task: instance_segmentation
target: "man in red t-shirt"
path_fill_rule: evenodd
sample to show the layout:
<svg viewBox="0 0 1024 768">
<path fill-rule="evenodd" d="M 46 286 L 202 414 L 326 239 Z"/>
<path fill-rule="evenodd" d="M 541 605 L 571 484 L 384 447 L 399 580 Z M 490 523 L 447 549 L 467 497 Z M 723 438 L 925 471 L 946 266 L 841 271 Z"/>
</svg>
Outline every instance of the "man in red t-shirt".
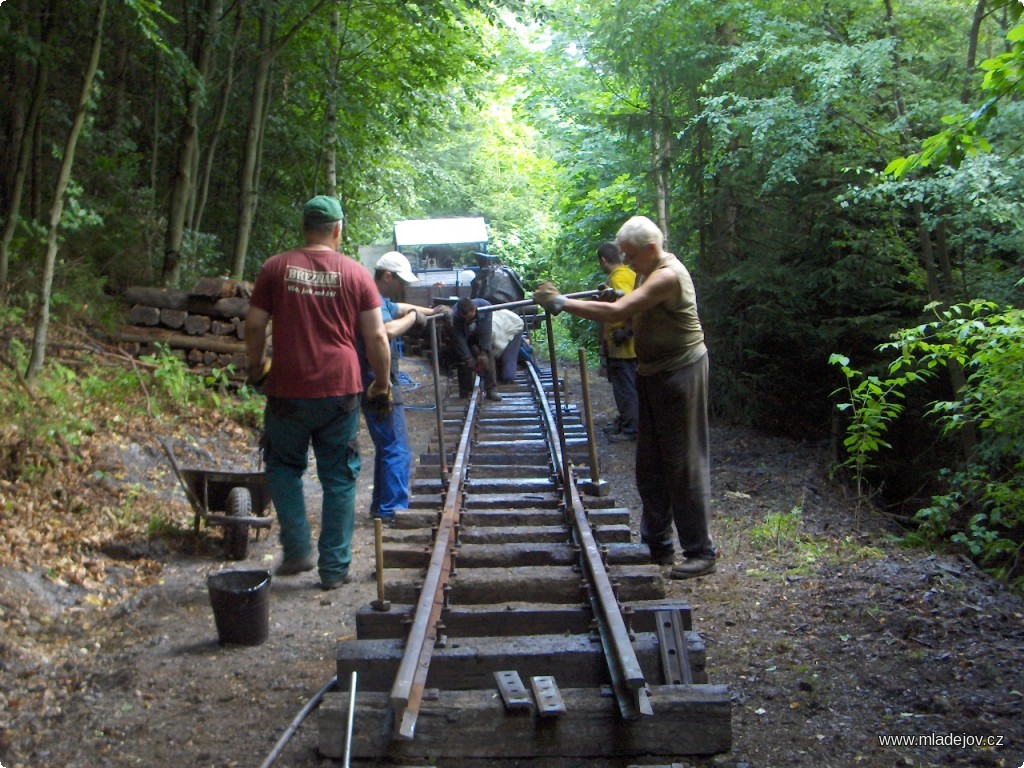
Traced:
<svg viewBox="0 0 1024 768">
<path fill-rule="evenodd" d="M 266 380 L 265 444 L 268 487 L 277 513 L 283 557 L 275 573 L 284 577 L 318 568 L 322 588 L 334 589 L 348 581 L 355 513 L 355 492 L 360 463 L 357 443 L 359 394 L 363 391 L 355 338 L 363 338 L 368 361 L 376 377 L 366 396 L 385 405 L 390 402 L 390 352 L 380 310 L 380 298 L 369 272 L 361 264 L 338 252 L 343 212 L 338 200 L 319 195 L 306 203 L 303 210 L 304 247 L 272 256 L 263 264 L 257 277 L 246 318 L 246 339 L 250 379 L 255 379 L 265 370 L 267 329 L 272 318 L 273 363 Z M 317 561 L 312 558 L 311 534 L 302 491 L 310 443 L 314 450 L 323 498 Z"/>
</svg>

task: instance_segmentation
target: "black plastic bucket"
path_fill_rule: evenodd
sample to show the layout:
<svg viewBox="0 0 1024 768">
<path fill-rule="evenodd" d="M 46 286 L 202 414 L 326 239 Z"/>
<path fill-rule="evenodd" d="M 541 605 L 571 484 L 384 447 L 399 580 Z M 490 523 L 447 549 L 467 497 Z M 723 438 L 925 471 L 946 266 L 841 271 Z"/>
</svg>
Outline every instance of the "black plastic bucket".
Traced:
<svg viewBox="0 0 1024 768">
<path fill-rule="evenodd" d="M 268 570 L 227 570 L 207 575 L 207 584 L 220 644 L 259 645 L 267 639 L 269 630 L 269 601 L 271 574 Z"/>
</svg>

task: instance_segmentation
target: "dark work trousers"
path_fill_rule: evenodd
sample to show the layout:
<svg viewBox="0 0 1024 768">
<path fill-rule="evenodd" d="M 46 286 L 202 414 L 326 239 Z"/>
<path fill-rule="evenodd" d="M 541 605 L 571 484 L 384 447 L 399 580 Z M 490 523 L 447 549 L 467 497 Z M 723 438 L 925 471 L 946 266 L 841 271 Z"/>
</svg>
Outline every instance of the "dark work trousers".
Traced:
<svg viewBox="0 0 1024 768">
<path fill-rule="evenodd" d="M 707 402 L 709 361 L 706 353 L 701 359 L 682 369 L 637 378 L 639 401 L 639 431 L 636 449 L 636 482 L 642 505 L 640 529 L 641 539 L 656 553 L 673 551 L 673 523 L 685 557 L 716 557 L 709 530 L 710 496 L 710 458 Z"/>
<path fill-rule="evenodd" d="M 485 393 L 493 392 L 496 388 L 497 381 L 495 360 L 491 350 L 482 350 L 478 347 L 472 345 L 473 363 L 481 367 Z M 472 368 L 460 363 L 458 371 L 459 392 L 461 397 L 467 397 L 471 394 L 476 382 L 477 372 Z"/>
<path fill-rule="evenodd" d="M 357 441 L 359 422 L 358 396 L 304 399 L 268 397 L 265 413 L 266 473 L 270 493 L 277 515 L 280 528 L 279 536 L 285 560 L 300 560 L 311 553 L 311 534 L 304 497 L 303 476 L 308 466 L 308 450 L 312 443 L 319 478 L 323 492 L 318 550 L 318 571 L 323 582 L 347 575 L 352 556 L 351 543 L 354 529 L 356 486 L 361 464 Z"/>
<path fill-rule="evenodd" d="M 607 362 L 607 376 L 611 385 L 618 412 L 618 423 L 621 433 L 629 435 L 637 435 L 638 429 L 637 358 L 616 358 L 608 357 Z"/>
</svg>

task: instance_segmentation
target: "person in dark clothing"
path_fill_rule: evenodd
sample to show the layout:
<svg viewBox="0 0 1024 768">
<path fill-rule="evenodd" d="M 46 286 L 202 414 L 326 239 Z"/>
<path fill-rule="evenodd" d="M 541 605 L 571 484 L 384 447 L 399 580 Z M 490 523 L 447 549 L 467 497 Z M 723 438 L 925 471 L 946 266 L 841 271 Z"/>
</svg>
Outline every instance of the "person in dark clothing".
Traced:
<svg viewBox="0 0 1024 768">
<path fill-rule="evenodd" d="M 462 298 L 456 304 L 452 319 L 452 335 L 457 355 L 460 361 L 458 377 L 459 383 L 459 398 L 465 398 L 471 394 L 477 373 L 483 377 L 485 396 L 488 400 L 499 401 L 503 398 L 496 391 L 497 384 L 496 367 L 492 347 L 492 318 L 490 312 L 477 312 L 479 307 L 491 306 L 489 302 L 483 299 Z"/>
</svg>

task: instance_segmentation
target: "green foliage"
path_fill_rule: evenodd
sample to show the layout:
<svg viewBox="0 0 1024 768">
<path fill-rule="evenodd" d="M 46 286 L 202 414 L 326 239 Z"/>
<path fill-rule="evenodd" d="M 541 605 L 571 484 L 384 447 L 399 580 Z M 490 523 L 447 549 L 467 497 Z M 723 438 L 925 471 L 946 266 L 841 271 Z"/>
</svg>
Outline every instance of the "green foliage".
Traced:
<svg viewBox="0 0 1024 768">
<path fill-rule="evenodd" d="M 843 442 L 847 456 L 839 465 L 852 470 L 857 490 L 858 504 L 865 498 L 865 471 L 873 466 L 872 461 L 882 448 L 888 449 L 892 447 L 884 438 L 889 426 L 904 410 L 903 404 L 896 401 L 905 399 L 904 387 L 921 376 L 910 370 L 883 380 L 877 375 L 865 375 L 849 366 L 849 358 L 834 353 L 829 360 L 830 364 L 839 366 L 845 380 L 844 388 L 833 392 L 833 397 L 842 392 L 847 399 L 836 406 L 849 417 Z M 891 364 L 889 370 L 890 374 L 896 374 L 906 363 L 902 358 Z"/>
<path fill-rule="evenodd" d="M 247 386 L 235 387 L 233 376 L 235 372 L 233 364 L 223 368 L 213 368 L 207 373 L 198 375 L 191 371 L 185 361 L 171 349 L 163 345 L 157 345 L 157 353 L 141 359 L 152 366 L 151 378 L 154 385 L 153 397 L 150 407 L 154 409 L 165 409 L 170 413 L 177 413 L 189 408 L 198 406 L 218 409 L 228 417 L 248 426 L 259 426 L 262 417 L 263 397 Z"/>
<path fill-rule="evenodd" d="M 980 88 L 991 96 L 979 107 L 969 114 L 956 113 L 944 116 L 942 120 L 947 128 L 924 139 L 920 152 L 893 159 L 883 171 L 898 179 L 917 169 L 947 163 L 957 167 L 967 156 L 991 152 L 992 146 L 986 137 L 991 122 L 998 116 L 998 105 L 1024 92 L 1024 24 L 1019 24 L 1007 33 L 1008 51 L 982 62 L 980 66 L 985 72 Z M 1016 16 L 1021 13 L 1017 7 Z"/>
<path fill-rule="evenodd" d="M 861 374 L 849 368 L 846 358 L 835 354 L 832 360 L 847 377 L 846 401 L 838 405 L 851 416 L 846 437 L 847 459 L 842 463 L 860 473 L 883 448 L 889 447 L 882 437 L 902 408 L 898 402 L 910 386 L 952 366 L 964 370 L 967 385 L 952 399 L 932 401 L 928 412 L 945 434 L 977 433 L 976 445 L 960 467 L 946 471 L 943 478 L 950 491 L 934 496 L 931 505 L 920 510 L 915 540 L 933 542 L 944 537 L 965 547 L 979 561 L 1010 582 L 1024 587 L 1024 562 L 1020 559 L 1024 540 L 1024 377 L 1024 311 L 978 300 L 944 309 L 934 308 L 936 320 L 897 332 L 879 351 L 895 353 L 886 379 Z"/>
<path fill-rule="evenodd" d="M 768 513 L 764 522 L 753 526 L 750 530 L 750 536 L 751 542 L 755 548 L 769 548 L 777 550 L 788 548 L 795 542 L 797 533 L 801 525 L 802 509 L 798 506 L 794 506 L 788 513 L 772 512 Z"/>
</svg>

